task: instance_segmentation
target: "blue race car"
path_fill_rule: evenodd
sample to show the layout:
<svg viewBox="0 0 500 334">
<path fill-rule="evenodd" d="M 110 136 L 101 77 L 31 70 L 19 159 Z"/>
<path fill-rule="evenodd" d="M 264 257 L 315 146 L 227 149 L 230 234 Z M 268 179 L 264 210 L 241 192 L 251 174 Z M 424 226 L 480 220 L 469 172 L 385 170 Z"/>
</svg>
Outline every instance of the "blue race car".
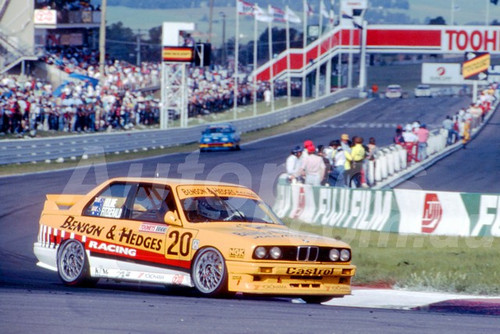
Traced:
<svg viewBox="0 0 500 334">
<path fill-rule="evenodd" d="M 199 146 L 200 152 L 211 150 L 240 150 L 240 137 L 235 128 L 232 124 L 228 123 L 222 123 L 224 124 L 209 125 L 202 133 Z"/>
</svg>

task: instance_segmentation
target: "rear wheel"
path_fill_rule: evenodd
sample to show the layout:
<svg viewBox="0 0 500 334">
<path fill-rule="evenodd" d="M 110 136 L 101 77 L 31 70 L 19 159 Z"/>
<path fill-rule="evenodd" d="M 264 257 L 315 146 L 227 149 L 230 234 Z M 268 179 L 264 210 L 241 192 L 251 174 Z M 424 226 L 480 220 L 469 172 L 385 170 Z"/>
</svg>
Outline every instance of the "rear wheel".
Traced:
<svg viewBox="0 0 500 334">
<path fill-rule="evenodd" d="M 57 261 L 58 274 L 61 280 L 67 285 L 76 286 L 90 283 L 91 284 L 97 282 L 97 279 L 91 279 L 90 276 L 87 256 L 83 244 L 76 240 L 68 240 L 61 245 L 58 252 Z"/>
<path fill-rule="evenodd" d="M 227 292 L 227 271 L 224 259 L 221 253 L 214 248 L 208 247 L 199 251 L 194 262 L 191 273 L 193 282 L 198 292 L 205 296 L 219 296 Z"/>
</svg>

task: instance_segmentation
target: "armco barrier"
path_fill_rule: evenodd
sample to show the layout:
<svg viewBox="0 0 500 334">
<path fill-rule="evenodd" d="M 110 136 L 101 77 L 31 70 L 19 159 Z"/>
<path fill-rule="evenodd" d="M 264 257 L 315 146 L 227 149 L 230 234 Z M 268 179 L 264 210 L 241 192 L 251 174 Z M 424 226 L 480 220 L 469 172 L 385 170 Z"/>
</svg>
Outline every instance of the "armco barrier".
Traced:
<svg viewBox="0 0 500 334">
<path fill-rule="evenodd" d="M 288 217 L 301 220 L 307 223 L 325 226 L 400 233 L 405 234 L 422 234 L 446 236 L 500 237 L 500 194 L 494 195 L 400 189 L 388 190 L 357 189 L 328 187 L 318 187 L 300 184 L 290 184 L 284 179 L 280 179 L 277 188 L 277 197 L 273 208 L 280 218 Z"/>
<path fill-rule="evenodd" d="M 199 141 L 202 129 L 207 125 L 199 125 L 186 128 L 175 128 L 164 130 L 150 130 L 70 135 L 61 137 L 26 139 L 9 139 L 0 141 L 0 165 L 5 164 L 61 160 L 61 159 L 82 157 L 88 155 L 107 153 L 114 153 L 145 150 L 180 145 Z M 231 121 L 240 131 L 244 133 L 281 124 L 295 118 L 307 115 L 342 100 L 359 96 L 359 89 L 343 89 L 333 93 L 313 100 L 288 107 L 262 115 Z"/>
</svg>

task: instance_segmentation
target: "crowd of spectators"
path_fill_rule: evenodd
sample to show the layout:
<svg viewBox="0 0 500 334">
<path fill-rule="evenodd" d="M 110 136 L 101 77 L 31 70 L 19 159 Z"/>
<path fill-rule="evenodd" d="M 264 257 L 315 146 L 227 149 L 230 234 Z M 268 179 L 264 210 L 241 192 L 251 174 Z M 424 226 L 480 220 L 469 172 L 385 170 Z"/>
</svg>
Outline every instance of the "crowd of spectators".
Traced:
<svg viewBox="0 0 500 334">
<path fill-rule="evenodd" d="M 95 10 L 100 11 L 100 5 L 94 5 L 92 0 L 69 0 L 65 1 L 43 0 L 36 0 L 35 5 L 35 9 L 55 9 L 59 11 L 68 11 Z"/>
<path fill-rule="evenodd" d="M 367 188 L 372 185 L 368 180 L 367 176 L 368 170 L 368 161 L 374 160 L 378 149 L 375 138 L 370 137 L 368 145 L 364 145 L 364 139 L 358 135 L 350 138 L 348 134 L 342 134 L 340 139 L 332 140 L 328 146 L 320 145 L 316 146 L 312 140 L 305 140 L 302 147 L 297 145 L 291 152 L 286 161 L 286 171 L 289 182 L 309 184 L 315 186 L 356 187 L 360 187 Z"/>
<path fill-rule="evenodd" d="M 349 138 L 349 134 L 342 134 L 340 139 L 331 141 L 328 146 L 319 145 L 315 146 L 312 140 L 305 140 L 302 146 L 297 146 L 293 148 L 285 163 L 287 177 L 289 182 L 309 184 L 315 186 L 358 187 L 368 187 L 373 186 L 373 177 L 368 177 L 369 173 L 374 173 L 369 168 L 369 161 L 375 159 L 379 150 L 373 137 L 369 138 L 369 142 L 366 146 L 362 137 L 356 136 Z M 447 145 L 452 145 L 460 140 L 464 149 L 470 139 L 472 129 L 482 124 L 485 118 L 492 109 L 493 104 L 497 98 L 496 94 L 500 88 L 497 84 L 492 84 L 480 94 L 479 98 L 467 108 L 462 108 L 452 116 L 446 116 L 441 128 L 447 131 Z M 402 147 L 406 150 L 407 166 L 424 160 L 428 158 L 427 150 L 430 133 L 425 124 L 418 121 L 404 125 L 398 125 L 393 139 L 393 143 Z"/>
<path fill-rule="evenodd" d="M 89 48 L 65 47 L 48 47 L 41 60 L 67 73 L 80 75 L 80 80 L 72 80 L 60 87 L 55 87 L 45 80 L 33 77 L 21 79 L 15 76 L 0 76 L 0 132 L 17 134 L 21 136 L 27 133 L 34 134 L 41 129 L 45 130 L 74 132 L 116 129 L 129 129 L 138 125 L 150 126 L 159 123 L 160 111 L 160 101 L 152 95 L 153 89 L 159 89 L 161 81 L 161 63 L 143 62 L 139 67 L 117 60 L 107 59 L 104 68 L 104 78 L 100 77 L 98 52 Z M 195 117 L 227 110 L 234 107 L 234 83 L 232 66 L 214 66 L 209 67 L 188 67 L 188 117 Z M 238 84 L 237 106 L 254 103 L 253 83 L 247 80 L 248 73 L 242 68 L 238 70 L 245 76 Z M 266 92 L 271 91 L 267 82 L 259 82 L 256 88 L 257 101 L 263 101 Z M 282 81 L 275 84 L 275 96 L 287 95 L 287 85 Z M 293 92 L 298 95 L 301 91 L 300 84 L 294 83 Z M 173 112 L 168 117 L 178 118 Z"/>
</svg>

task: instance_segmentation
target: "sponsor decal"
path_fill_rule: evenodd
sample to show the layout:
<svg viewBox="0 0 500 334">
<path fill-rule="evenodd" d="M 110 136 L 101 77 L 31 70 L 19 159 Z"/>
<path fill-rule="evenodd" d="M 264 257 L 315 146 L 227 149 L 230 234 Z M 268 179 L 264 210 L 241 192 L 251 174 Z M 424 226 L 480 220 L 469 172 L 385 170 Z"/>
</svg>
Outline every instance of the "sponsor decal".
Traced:
<svg viewBox="0 0 500 334">
<path fill-rule="evenodd" d="M 177 274 L 179 275 L 174 275 L 172 279 L 172 284 L 178 285 L 182 285 L 184 280 L 184 275 Z"/>
<path fill-rule="evenodd" d="M 57 12 L 56 10 L 44 9 L 35 9 L 34 12 L 34 23 L 37 24 L 44 24 L 53 25 L 57 24 Z"/>
<path fill-rule="evenodd" d="M 120 218 L 122 213 L 122 209 L 118 203 L 118 198 L 100 197 L 96 197 L 90 209 L 90 215 L 95 216 L 113 218 Z"/>
<path fill-rule="evenodd" d="M 233 187 L 213 186 L 208 187 L 204 186 L 184 185 L 186 186 L 179 186 L 179 196 L 181 200 L 187 197 L 213 196 L 216 194 L 217 196 L 226 197 L 230 196 L 237 197 L 241 197 L 257 199 L 258 197 L 249 189 Z"/>
<path fill-rule="evenodd" d="M 199 239 L 194 239 L 192 243 L 192 249 L 195 250 L 199 249 L 199 243 L 200 243 Z"/>
<path fill-rule="evenodd" d="M 489 235 L 497 237 L 500 237 L 500 196 L 490 195 L 483 195 L 480 196 L 478 212 L 478 219 L 476 224 L 474 228 L 471 233 L 472 236 L 476 236 Z"/>
<path fill-rule="evenodd" d="M 157 233 L 162 234 L 166 233 L 168 228 L 168 226 L 164 225 L 151 224 L 147 223 L 142 223 L 139 229 L 139 233 L 140 232 Z"/>
<path fill-rule="evenodd" d="M 164 62 L 192 62 L 194 58 L 194 52 L 193 48 L 187 47 L 179 47 L 171 46 L 165 47 L 164 45 L 162 52 L 162 58 Z"/>
<path fill-rule="evenodd" d="M 147 248 L 147 249 L 159 251 L 161 249 L 163 240 L 150 237 L 145 237 L 139 234 L 135 233 L 132 229 L 122 228 L 121 232 L 119 235 L 118 241 L 124 243 L 129 244 L 135 246 Z"/>
<path fill-rule="evenodd" d="M 142 272 L 138 275 L 138 279 L 145 279 L 149 280 L 162 281 L 166 280 L 166 275 L 155 273 L 146 273 Z"/>
<path fill-rule="evenodd" d="M 422 233 L 433 233 L 438 226 L 441 220 L 443 214 L 443 210 L 440 202 L 436 193 L 427 193 L 425 197 L 423 212 L 422 223 Z"/>
<path fill-rule="evenodd" d="M 245 249 L 241 248 L 230 248 L 229 251 L 229 257 L 233 258 L 237 258 L 240 259 L 244 258 L 245 254 Z"/>
<path fill-rule="evenodd" d="M 104 229 L 104 227 L 89 223 L 85 223 L 80 221 L 74 220 L 76 219 L 72 216 L 68 216 L 68 217 L 65 221 L 60 227 L 66 229 L 89 235 L 90 236 L 100 236 L 102 232 Z"/>
<path fill-rule="evenodd" d="M 290 267 L 291 268 L 287 268 L 286 273 L 290 275 L 314 276 L 331 276 L 335 275 L 335 269 L 333 268 L 324 268 L 326 269 L 312 268 L 306 269 Z"/>
<path fill-rule="evenodd" d="M 97 276 L 108 276 L 109 274 L 108 269 L 106 268 L 100 267 L 96 267 L 98 268 L 94 268 L 94 275 Z"/>
<path fill-rule="evenodd" d="M 91 249 L 108 252 L 108 253 L 112 253 L 134 257 L 137 255 L 137 250 L 135 249 L 122 246 L 95 241 L 89 241 L 88 246 L 89 249 Z"/>
<path fill-rule="evenodd" d="M 443 47 L 449 51 L 481 51 L 485 52 L 490 51 L 500 51 L 500 30 L 472 28 L 463 28 L 461 29 L 445 29 L 443 32 L 444 36 Z"/>
</svg>

